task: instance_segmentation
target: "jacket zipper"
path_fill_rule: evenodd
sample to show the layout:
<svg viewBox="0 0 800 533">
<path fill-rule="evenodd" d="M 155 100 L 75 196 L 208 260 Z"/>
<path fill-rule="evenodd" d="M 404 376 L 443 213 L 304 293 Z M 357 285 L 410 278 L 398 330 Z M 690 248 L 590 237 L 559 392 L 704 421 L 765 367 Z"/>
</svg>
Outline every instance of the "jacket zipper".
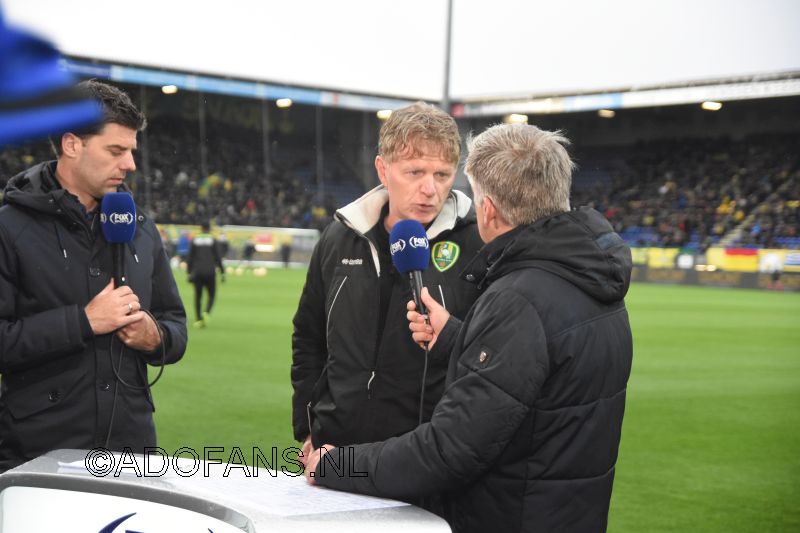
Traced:
<svg viewBox="0 0 800 533">
<path fill-rule="evenodd" d="M 329 309 L 326 321 L 326 333 L 328 326 L 330 319 L 330 317 L 336 301 L 340 292 L 344 285 L 348 277 L 349 276 L 345 276 L 336 292 L 333 300 Z M 327 333 L 326 336 L 327 339 Z"/>
<path fill-rule="evenodd" d="M 371 386 L 376 376 L 377 371 L 377 367 L 380 349 L 380 341 L 376 340 L 376 345 L 374 349 L 373 359 L 373 363 L 369 378 L 366 384 L 367 400 L 371 400 L 372 396 Z M 378 287 L 377 294 L 377 309 L 381 309 L 384 302 L 381 301 L 382 296 L 381 281 L 381 277 L 389 275 L 390 271 L 382 272 L 379 266 L 377 268 Z M 376 323 L 376 336 L 381 327 L 380 323 Z M 376 256 L 375 261 L 376 265 L 381 265 Z M 380 313 L 378 313 L 377 320 L 380 321 Z M 369 246 L 372 246 L 371 241 Z"/>
<path fill-rule="evenodd" d="M 309 436 L 312 435 L 311 409 L 312 403 L 313 402 L 309 401 L 306 407 L 307 413 L 308 428 L 309 432 Z"/>
<path fill-rule="evenodd" d="M 376 370 L 372 370 L 371 375 L 367 383 L 367 388 L 368 396 L 367 394 L 368 399 L 371 399 L 371 389 L 370 389 L 372 382 L 374 379 L 376 374 Z"/>
<path fill-rule="evenodd" d="M 335 294 L 328 313 L 326 321 L 326 345 L 329 353 L 330 349 L 327 339 L 327 330 L 330 319 L 331 314 L 339 294 L 344 285 L 347 280 L 348 276 L 345 276 L 337 290 Z M 311 435 L 312 419 L 311 417 L 312 403 L 311 399 L 307 404 L 306 408 L 307 412 L 307 419 L 308 423 L 309 435 Z"/>
</svg>

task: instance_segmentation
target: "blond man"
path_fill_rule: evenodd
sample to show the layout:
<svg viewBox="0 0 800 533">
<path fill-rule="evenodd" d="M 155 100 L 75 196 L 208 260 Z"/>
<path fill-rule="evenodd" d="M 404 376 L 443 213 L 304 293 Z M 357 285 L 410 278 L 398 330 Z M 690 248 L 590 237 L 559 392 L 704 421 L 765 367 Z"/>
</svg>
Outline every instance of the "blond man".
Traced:
<svg viewBox="0 0 800 533">
<path fill-rule="evenodd" d="M 426 226 L 433 262 L 422 276 L 437 302 L 457 317 L 463 317 L 477 295 L 476 287 L 458 278 L 459 270 L 481 246 L 470 198 L 452 189 L 460 156 L 461 141 L 455 121 L 443 111 L 421 102 L 395 111 L 381 128 L 375 167 L 381 184 L 354 202 L 339 209 L 314 250 L 303 293 L 294 319 L 292 379 L 293 389 L 293 423 L 295 439 L 303 442 L 306 457 L 313 444 L 332 443 L 343 445 L 379 440 L 405 433 L 429 418 L 432 409 L 442 394 L 448 354 L 434 350 L 428 356 L 409 336 L 405 313 L 410 291 L 407 280 L 393 268 L 389 250 L 389 233 L 397 221 L 411 218 Z"/>
</svg>

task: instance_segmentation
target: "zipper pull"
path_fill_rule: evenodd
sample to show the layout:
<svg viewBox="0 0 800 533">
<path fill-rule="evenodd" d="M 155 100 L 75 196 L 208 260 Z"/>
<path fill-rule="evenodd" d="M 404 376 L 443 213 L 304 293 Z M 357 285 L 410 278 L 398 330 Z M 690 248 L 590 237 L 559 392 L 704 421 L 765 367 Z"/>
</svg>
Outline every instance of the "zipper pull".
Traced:
<svg viewBox="0 0 800 533">
<path fill-rule="evenodd" d="M 375 370 L 373 370 L 369 379 L 367 383 L 368 400 L 369 399 L 371 399 L 371 389 L 370 391 L 371 384 L 374 379 L 376 374 Z"/>
<path fill-rule="evenodd" d="M 129 241 L 128 244 L 129 249 L 137 264 L 139 263 L 139 259 L 137 253 L 136 254 L 136 249 L 133 243 L 133 241 Z"/>
<path fill-rule="evenodd" d="M 309 401 L 306 407 L 307 411 L 307 417 L 308 423 L 309 435 L 313 434 L 312 433 L 311 426 L 312 426 L 311 419 L 311 401 Z"/>
</svg>

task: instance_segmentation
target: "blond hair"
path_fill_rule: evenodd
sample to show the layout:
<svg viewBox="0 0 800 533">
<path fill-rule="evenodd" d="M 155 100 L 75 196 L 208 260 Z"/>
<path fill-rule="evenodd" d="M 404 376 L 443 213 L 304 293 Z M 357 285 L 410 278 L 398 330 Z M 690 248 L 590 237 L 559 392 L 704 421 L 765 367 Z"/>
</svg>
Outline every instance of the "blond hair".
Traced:
<svg viewBox="0 0 800 533">
<path fill-rule="evenodd" d="M 416 103 L 394 111 L 380 129 L 378 152 L 389 163 L 400 157 L 418 157 L 424 153 L 437 154 L 443 159 L 457 165 L 460 157 L 461 141 L 457 126 L 453 118 L 442 110 L 423 102 Z"/>
</svg>

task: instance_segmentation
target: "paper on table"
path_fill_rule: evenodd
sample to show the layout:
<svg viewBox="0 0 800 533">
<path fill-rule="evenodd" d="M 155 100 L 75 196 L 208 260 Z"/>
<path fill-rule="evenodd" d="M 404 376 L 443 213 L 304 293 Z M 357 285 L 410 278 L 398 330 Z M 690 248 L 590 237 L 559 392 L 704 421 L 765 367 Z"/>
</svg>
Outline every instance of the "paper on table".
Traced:
<svg viewBox="0 0 800 533">
<path fill-rule="evenodd" d="M 396 507 L 410 505 L 399 501 L 354 494 L 332 490 L 310 485 L 303 476 L 294 477 L 290 475 L 261 468 L 248 470 L 252 477 L 247 477 L 241 469 L 233 469 L 227 477 L 221 476 L 225 465 L 212 465 L 211 477 L 204 477 L 201 470 L 196 477 L 184 478 L 173 474 L 166 476 L 165 480 L 177 488 L 206 493 L 217 498 L 223 498 L 231 502 L 241 502 L 253 507 L 264 513 L 281 516 L 292 516 Z M 214 475 L 214 468 L 218 468 L 217 475 Z"/>
<path fill-rule="evenodd" d="M 192 476 L 184 477 L 175 472 L 174 468 L 159 476 L 147 476 L 142 456 L 130 454 L 125 457 L 124 468 L 117 468 L 96 477 L 113 477 L 157 479 L 181 491 L 212 497 L 216 500 L 225 500 L 232 505 L 239 502 L 255 508 L 263 513 L 285 517 L 303 515 L 397 507 L 410 505 L 399 501 L 347 493 L 310 485 L 303 476 L 295 476 L 267 469 L 215 463 L 196 462 L 187 458 L 172 458 L 173 464 L 182 472 L 194 472 Z M 82 459 L 74 462 L 59 462 L 58 473 L 90 473 L 86 467 L 86 461 Z M 109 465 L 120 466 L 121 454 L 115 453 Z M 132 463 L 131 458 L 135 458 L 136 468 Z"/>
</svg>

